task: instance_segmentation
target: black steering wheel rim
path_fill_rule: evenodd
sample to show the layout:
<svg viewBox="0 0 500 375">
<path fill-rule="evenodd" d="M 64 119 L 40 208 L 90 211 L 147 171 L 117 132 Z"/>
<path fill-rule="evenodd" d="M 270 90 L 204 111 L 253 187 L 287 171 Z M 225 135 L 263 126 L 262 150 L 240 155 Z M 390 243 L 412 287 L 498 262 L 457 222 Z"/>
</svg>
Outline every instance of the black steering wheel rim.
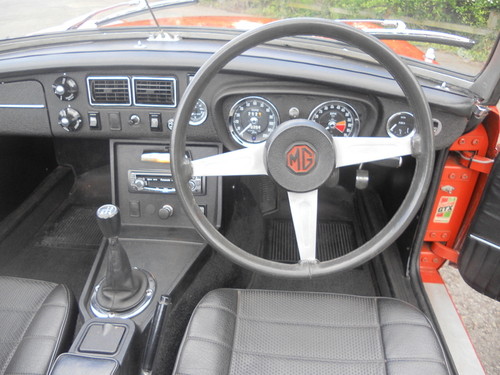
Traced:
<svg viewBox="0 0 500 375">
<path fill-rule="evenodd" d="M 171 165 L 179 198 L 186 213 L 201 236 L 218 251 L 232 261 L 253 271 L 279 277 L 306 278 L 321 276 L 354 268 L 376 256 L 397 239 L 410 223 L 423 202 L 431 179 L 434 160 L 434 144 L 431 113 L 423 92 L 415 77 L 405 63 L 385 45 L 370 35 L 345 24 L 325 19 L 297 18 L 273 22 L 253 30 L 243 33 L 226 44 L 207 60 L 198 71 L 180 102 L 171 139 Z M 336 39 L 358 48 L 372 57 L 385 67 L 398 83 L 405 95 L 415 117 L 417 131 L 413 138 L 413 156 L 416 160 L 415 170 L 411 185 L 404 200 L 392 218 L 381 231 L 364 244 L 346 255 L 327 261 L 315 263 L 309 262 L 293 264 L 278 263 L 255 256 L 238 247 L 225 238 L 209 221 L 199 209 L 187 182 L 191 176 L 191 170 L 185 157 L 186 133 L 191 110 L 209 82 L 227 63 L 247 50 L 266 42 L 279 38 L 297 35 L 312 35 Z"/>
</svg>

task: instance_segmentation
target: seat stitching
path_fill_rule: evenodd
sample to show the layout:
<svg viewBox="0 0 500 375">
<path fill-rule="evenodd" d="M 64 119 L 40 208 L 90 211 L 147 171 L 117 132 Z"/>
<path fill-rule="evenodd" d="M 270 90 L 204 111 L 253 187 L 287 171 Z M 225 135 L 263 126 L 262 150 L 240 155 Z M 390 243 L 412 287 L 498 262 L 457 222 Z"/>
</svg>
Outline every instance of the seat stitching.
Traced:
<svg viewBox="0 0 500 375">
<path fill-rule="evenodd" d="M 29 313 L 33 313 L 39 310 L 34 309 L 36 310 L 14 309 L 0 309 L 0 312 L 15 312 L 22 313 L 24 312 Z"/>
<path fill-rule="evenodd" d="M 204 308 L 208 309 L 221 310 L 229 313 L 236 317 L 236 313 L 230 309 L 225 307 L 213 305 L 208 305 L 202 305 L 198 306 L 198 309 Z"/>
<path fill-rule="evenodd" d="M 385 374 L 388 375 L 387 358 L 383 337 L 383 333 L 382 330 L 383 328 L 381 323 L 380 310 L 380 306 L 379 301 L 377 298 L 375 301 L 376 312 L 377 316 L 379 337 L 382 350 L 383 360 L 384 358 L 384 364 Z"/>
<path fill-rule="evenodd" d="M 410 358 L 401 358 L 389 359 L 386 361 L 391 362 L 420 362 L 418 363 L 425 362 L 439 364 L 443 366 L 443 367 L 447 369 L 446 365 L 443 361 L 430 358 L 425 358 L 414 357 Z"/>
<path fill-rule="evenodd" d="M 248 317 L 243 316 L 239 316 L 239 320 L 255 321 L 254 322 L 274 324 L 281 325 L 306 326 L 313 326 L 331 328 L 364 328 L 362 329 L 371 328 L 378 328 L 380 325 L 354 325 L 346 324 L 342 325 L 328 324 L 301 322 L 284 322 L 276 320 L 265 319 Z"/>
<path fill-rule="evenodd" d="M 70 318 L 70 313 L 72 305 L 72 297 L 71 292 L 66 285 L 62 284 L 64 290 L 67 304 L 63 306 L 64 310 L 63 320 L 60 325 L 59 330 L 56 337 L 56 342 L 54 346 L 51 358 L 49 364 L 49 368 L 54 361 L 56 357 L 59 353 L 58 353 L 61 349 L 61 344 L 63 341 L 63 335 L 66 330 L 68 325 L 68 321 Z M 53 304 L 48 304 L 49 307 Z"/>
<path fill-rule="evenodd" d="M 31 318 L 29 322 L 25 327 L 20 340 L 16 340 L 17 344 L 9 354 L 6 359 L 4 366 L 1 370 L 0 373 L 3 373 L 7 371 L 13 358 L 24 338 L 24 336 L 33 322 L 33 321 L 37 315 L 36 313 L 43 304 L 43 300 L 38 306 L 39 308 L 32 312 L 36 312 L 31 316 Z M 55 287 L 45 296 L 44 302 L 50 293 L 51 294 Z M 9 373 L 11 373 L 10 370 Z"/>
<path fill-rule="evenodd" d="M 223 342 L 216 340 L 206 338 L 198 336 L 192 336 L 191 335 L 187 336 L 188 341 L 189 340 L 205 342 L 218 345 L 223 347 L 229 350 L 232 350 L 232 347 L 229 345 Z"/>
<path fill-rule="evenodd" d="M 238 326 L 240 306 L 240 294 L 241 294 L 240 290 L 236 290 L 236 312 L 234 313 L 235 319 L 233 334 L 232 347 L 230 353 L 229 363 L 228 374 L 232 374 L 233 359 L 233 355 L 235 348 L 235 340 L 237 336 L 236 331 L 237 333 Z"/>
<path fill-rule="evenodd" d="M 241 354 L 263 357 L 278 358 L 290 360 L 315 361 L 319 362 L 340 363 L 382 363 L 386 361 L 377 359 L 372 360 L 356 359 L 349 360 L 334 359 L 315 357 L 307 357 L 292 355 L 286 355 L 266 353 L 261 353 L 250 351 L 241 350 L 233 349 L 234 352 Z"/>
<path fill-rule="evenodd" d="M 38 339 L 44 339 L 57 340 L 57 336 L 47 335 L 30 335 L 28 336 L 24 336 L 24 339 L 31 339 L 29 340 Z"/>
<path fill-rule="evenodd" d="M 418 323 L 406 322 L 402 321 L 400 322 L 393 322 L 381 324 L 382 327 L 396 325 L 406 325 L 424 327 L 430 329 L 431 329 L 428 324 L 422 323 Z"/>
</svg>

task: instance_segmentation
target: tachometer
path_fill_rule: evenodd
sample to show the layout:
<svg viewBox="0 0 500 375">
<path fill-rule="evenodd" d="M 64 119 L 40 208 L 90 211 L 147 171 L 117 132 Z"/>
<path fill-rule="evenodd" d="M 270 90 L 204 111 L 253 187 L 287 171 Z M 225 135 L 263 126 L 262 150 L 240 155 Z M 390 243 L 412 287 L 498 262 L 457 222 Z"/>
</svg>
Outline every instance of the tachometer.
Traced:
<svg viewBox="0 0 500 375">
<path fill-rule="evenodd" d="M 346 103 L 341 101 L 328 101 L 319 105 L 313 110 L 309 116 L 309 120 L 315 121 L 324 127 L 334 136 L 339 136 L 348 137 L 357 136 L 359 132 L 360 124 L 359 116 L 353 107 Z"/>
<path fill-rule="evenodd" d="M 275 106 L 269 100 L 256 96 L 249 96 L 241 99 L 232 106 L 229 115 L 229 129 L 233 138 L 240 144 L 246 146 L 263 142 L 266 140 L 279 123 L 279 115 Z"/>
</svg>

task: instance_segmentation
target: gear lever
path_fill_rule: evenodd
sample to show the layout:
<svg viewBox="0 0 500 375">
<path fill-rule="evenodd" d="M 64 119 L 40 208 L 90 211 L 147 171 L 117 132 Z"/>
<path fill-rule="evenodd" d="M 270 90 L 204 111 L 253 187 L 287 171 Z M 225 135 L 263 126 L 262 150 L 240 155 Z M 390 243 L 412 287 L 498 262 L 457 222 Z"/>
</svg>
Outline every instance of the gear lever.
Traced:
<svg viewBox="0 0 500 375">
<path fill-rule="evenodd" d="M 113 205 L 109 204 L 100 207 L 97 211 L 97 221 L 104 237 L 108 239 L 107 256 L 107 265 L 104 279 L 101 281 L 96 289 L 95 296 L 91 302 L 91 307 L 94 313 L 103 311 L 115 316 L 138 309 L 151 299 L 153 292 L 152 287 L 151 289 L 152 278 L 146 271 L 136 268 L 132 268 L 128 257 L 118 238 L 121 225 L 119 208 Z M 145 306 L 139 312 L 143 310 Z"/>
</svg>

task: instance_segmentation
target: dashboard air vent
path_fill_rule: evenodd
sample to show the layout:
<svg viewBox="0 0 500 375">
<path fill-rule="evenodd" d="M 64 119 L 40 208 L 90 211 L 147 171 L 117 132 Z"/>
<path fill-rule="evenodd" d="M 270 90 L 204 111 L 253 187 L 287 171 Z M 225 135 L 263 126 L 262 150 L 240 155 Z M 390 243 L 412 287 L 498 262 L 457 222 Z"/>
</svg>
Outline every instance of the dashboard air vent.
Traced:
<svg viewBox="0 0 500 375">
<path fill-rule="evenodd" d="M 90 105 L 131 105 L 131 100 L 130 81 L 128 77 L 88 77 L 87 80 L 89 96 Z"/>
<path fill-rule="evenodd" d="M 133 77 L 134 95 L 134 104 L 140 106 L 176 107 L 176 78 Z"/>
</svg>

